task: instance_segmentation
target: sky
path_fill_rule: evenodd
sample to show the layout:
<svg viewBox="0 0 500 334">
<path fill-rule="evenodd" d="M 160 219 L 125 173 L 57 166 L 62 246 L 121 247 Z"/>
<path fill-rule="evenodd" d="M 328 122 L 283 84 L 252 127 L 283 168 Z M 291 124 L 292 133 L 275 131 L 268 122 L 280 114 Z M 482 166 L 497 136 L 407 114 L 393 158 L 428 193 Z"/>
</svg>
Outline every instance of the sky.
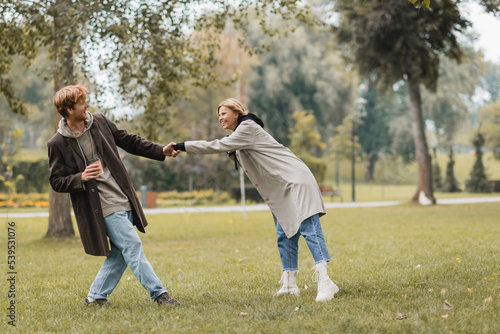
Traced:
<svg viewBox="0 0 500 334">
<path fill-rule="evenodd" d="M 496 63 L 500 63 L 500 17 L 495 17 L 494 15 L 485 13 L 482 7 L 475 3 L 462 3 L 463 13 L 465 17 L 471 21 L 473 30 L 479 34 L 479 38 L 476 42 L 476 46 L 482 49 L 485 55 L 486 60 L 491 61 Z"/>
</svg>

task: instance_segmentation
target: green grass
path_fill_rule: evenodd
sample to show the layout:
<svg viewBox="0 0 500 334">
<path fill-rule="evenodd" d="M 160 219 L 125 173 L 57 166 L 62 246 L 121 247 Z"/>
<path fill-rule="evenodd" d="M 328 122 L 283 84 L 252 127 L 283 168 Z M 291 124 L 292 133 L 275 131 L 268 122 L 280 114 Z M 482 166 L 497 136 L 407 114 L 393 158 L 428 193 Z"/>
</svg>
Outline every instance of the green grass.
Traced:
<svg viewBox="0 0 500 334">
<path fill-rule="evenodd" d="M 45 239 L 47 219 L 16 219 L 17 255 L 17 333 L 53 332 L 78 333 L 309 333 L 499 333 L 498 313 L 500 306 L 500 255 L 498 203 L 486 204 L 421 207 L 415 204 L 386 208 L 334 209 L 322 219 L 323 230 L 333 260 L 328 271 L 340 288 L 339 296 L 327 303 L 315 304 L 316 284 L 311 281 L 313 260 L 302 238 L 300 244 L 298 285 L 301 289 L 300 297 L 272 298 L 273 294 L 279 289 L 280 265 L 271 214 L 267 212 L 251 212 L 245 222 L 240 213 L 150 215 L 147 234 L 141 234 L 145 251 L 156 272 L 172 295 L 183 304 L 177 308 L 160 308 L 149 299 L 148 295 L 128 269 L 117 288 L 109 298 L 112 305 L 105 307 L 87 307 L 82 302 L 104 258 L 85 255 L 77 237 L 65 240 Z M 2 278 L 2 308 L 5 312 L 8 303 L 6 280 Z M 451 311 L 443 308 L 445 299 L 455 307 Z M 1 248 L 6 259 L 5 237 L 1 237 Z M 396 320 L 396 313 L 407 315 L 405 320 Z M 4 315 L 0 329 L 8 328 Z M 244 318 L 238 317 L 241 311 L 249 314 Z M 483 301 L 491 296 L 492 302 Z"/>
</svg>

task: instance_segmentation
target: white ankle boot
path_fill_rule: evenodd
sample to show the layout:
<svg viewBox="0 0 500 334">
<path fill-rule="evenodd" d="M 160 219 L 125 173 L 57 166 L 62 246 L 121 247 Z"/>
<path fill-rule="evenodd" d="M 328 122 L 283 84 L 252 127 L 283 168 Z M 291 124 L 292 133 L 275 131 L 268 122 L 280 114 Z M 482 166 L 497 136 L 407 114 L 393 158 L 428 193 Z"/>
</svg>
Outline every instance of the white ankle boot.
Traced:
<svg viewBox="0 0 500 334">
<path fill-rule="evenodd" d="M 313 281 L 318 282 L 318 290 L 316 300 L 316 302 L 321 302 L 328 301 L 334 298 L 334 295 L 340 290 L 333 282 L 328 275 L 326 265 L 317 265 L 313 268 L 315 271 L 313 277 Z"/>
<path fill-rule="evenodd" d="M 299 296 L 300 292 L 300 291 L 296 284 L 296 279 L 297 271 L 283 271 L 282 276 L 280 282 L 282 285 L 281 289 L 277 292 L 276 292 L 274 296 L 286 295 L 290 295 Z"/>
</svg>

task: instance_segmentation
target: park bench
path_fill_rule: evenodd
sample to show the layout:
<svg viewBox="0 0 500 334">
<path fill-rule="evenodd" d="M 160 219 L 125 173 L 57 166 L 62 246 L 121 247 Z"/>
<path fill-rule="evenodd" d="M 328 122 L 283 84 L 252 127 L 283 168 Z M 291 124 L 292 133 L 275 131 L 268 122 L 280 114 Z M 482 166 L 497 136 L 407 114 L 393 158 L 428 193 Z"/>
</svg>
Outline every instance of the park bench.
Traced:
<svg viewBox="0 0 500 334">
<path fill-rule="evenodd" d="M 320 190 L 323 196 L 328 196 L 332 197 L 332 201 L 334 197 L 340 197 L 340 199 L 343 203 L 343 199 L 341 190 L 335 190 L 332 186 L 324 185 L 319 185 Z"/>
</svg>

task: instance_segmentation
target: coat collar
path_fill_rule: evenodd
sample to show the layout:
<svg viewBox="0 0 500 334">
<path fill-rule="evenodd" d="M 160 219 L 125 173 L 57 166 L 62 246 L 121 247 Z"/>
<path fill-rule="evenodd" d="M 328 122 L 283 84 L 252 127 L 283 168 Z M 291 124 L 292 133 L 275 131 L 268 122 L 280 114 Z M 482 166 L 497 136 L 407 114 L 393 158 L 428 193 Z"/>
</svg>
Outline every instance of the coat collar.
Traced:
<svg viewBox="0 0 500 334">
<path fill-rule="evenodd" d="M 78 165 L 81 171 L 87 167 L 87 163 L 81 153 L 80 147 L 78 146 L 77 139 L 63 136 L 65 140 L 69 143 L 69 145 L 72 149 Z M 89 130 L 93 141 L 100 156 L 103 157 L 103 146 L 101 132 L 98 124 L 94 121 L 92 125 Z"/>
<path fill-rule="evenodd" d="M 239 117 L 237 121 L 237 125 L 235 129 L 244 121 L 247 120 L 251 120 L 255 122 L 263 128 L 264 128 L 264 124 L 262 120 L 259 117 L 252 113 L 248 113 L 247 115 L 243 115 Z"/>
</svg>

